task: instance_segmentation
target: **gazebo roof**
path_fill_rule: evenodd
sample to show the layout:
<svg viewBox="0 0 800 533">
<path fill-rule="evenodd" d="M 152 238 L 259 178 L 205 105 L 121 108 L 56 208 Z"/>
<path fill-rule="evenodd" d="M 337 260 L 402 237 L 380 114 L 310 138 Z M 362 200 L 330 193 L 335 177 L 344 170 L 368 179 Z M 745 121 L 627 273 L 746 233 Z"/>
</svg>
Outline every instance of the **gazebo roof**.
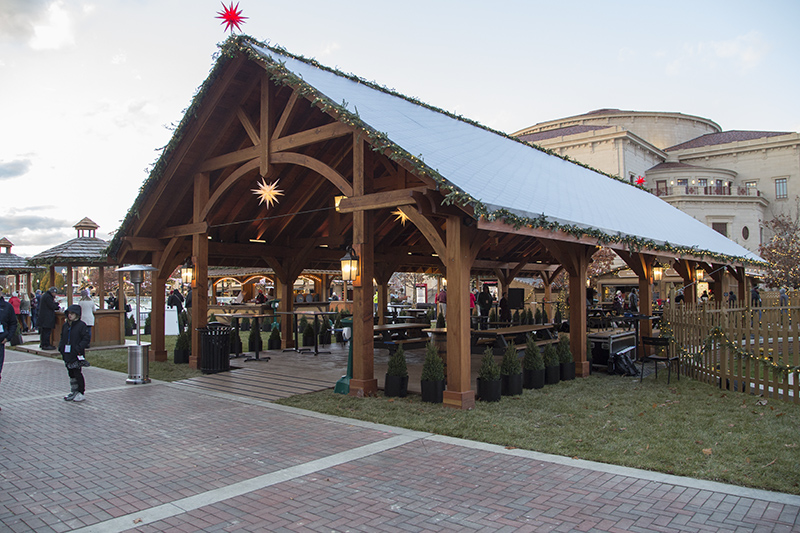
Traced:
<svg viewBox="0 0 800 533">
<path fill-rule="evenodd" d="M 39 265 L 76 264 L 85 265 L 104 265 L 108 264 L 105 251 L 108 245 L 107 241 L 94 237 L 78 237 L 58 245 L 33 256 L 28 260 L 30 264 Z"/>
<path fill-rule="evenodd" d="M 8 238 L 4 237 L 0 240 L 0 248 L 7 250 L 4 252 L 0 252 L 0 274 L 16 274 L 32 272 L 40 269 L 37 267 L 28 264 L 28 260 L 10 252 L 13 243 Z"/>
<path fill-rule="evenodd" d="M 224 44 L 218 62 L 201 89 L 110 244 L 108 254 L 116 257 L 126 238 L 129 245 L 122 253 L 126 261 L 149 261 L 150 253 L 192 230 L 191 184 L 199 165 L 208 169 L 214 196 L 213 201 L 225 202 L 225 209 L 204 213 L 215 248 L 209 264 L 256 266 L 288 242 L 327 242 L 332 247 L 309 256 L 308 268 L 332 268 L 339 255 L 334 255 L 335 237 L 352 230 L 347 221 L 332 234 L 326 199 L 340 193 L 330 182 L 342 184 L 341 176 L 330 177 L 352 157 L 352 143 L 337 137 L 330 120 L 362 134 L 371 149 L 389 162 L 373 169 L 384 189 L 417 194 L 412 188 L 422 189 L 432 208 L 478 219 L 478 228 L 494 232 L 478 252 L 476 264 L 484 264 L 490 273 L 501 262 L 553 263 L 553 259 L 543 247 L 517 236 L 525 232 L 554 240 L 580 239 L 632 251 L 650 251 L 673 257 L 685 256 L 718 262 L 757 263 L 761 258 L 643 189 L 497 131 L 378 86 L 244 36 L 234 36 Z M 278 179 L 287 192 L 286 200 L 269 211 L 269 218 L 243 200 L 250 192 L 257 175 L 257 111 L 260 100 L 256 82 L 265 71 L 276 87 L 274 100 L 285 109 L 281 127 L 302 112 L 298 125 L 307 137 L 321 130 L 317 147 L 305 149 L 293 131 L 283 131 L 283 145 L 297 145 L 296 151 L 282 154 L 269 181 Z M 388 207 L 376 221 L 376 251 L 397 268 L 406 267 L 406 253 L 423 266 L 431 265 L 430 246 L 411 228 L 402 228 L 388 216 Z M 290 164 L 324 158 L 332 170 L 324 183 L 293 172 Z M 191 253 L 186 242 L 173 242 L 168 250 L 177 261 Z M 311 101 L 313 113 L 302 105 L 294 112 L 292 97 Z M 247 239 L 269 239 L 275 247 L 247 245 Z M 240 251 L 249 246 L 247 255 L 232 257 L 233 245 Z M 234 182 L 233 177 L 246 175 L 255 177 Z"/>
</svg>

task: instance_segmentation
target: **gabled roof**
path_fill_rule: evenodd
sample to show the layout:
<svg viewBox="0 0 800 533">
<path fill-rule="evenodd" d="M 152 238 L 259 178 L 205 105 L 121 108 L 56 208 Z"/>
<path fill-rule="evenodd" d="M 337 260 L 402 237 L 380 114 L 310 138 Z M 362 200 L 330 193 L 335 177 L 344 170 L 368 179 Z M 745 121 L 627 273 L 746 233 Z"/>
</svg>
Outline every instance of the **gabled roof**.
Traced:
<svg viewBox="0 0 800 533">
<path fill-rule="evenodd" d="M 791 134 L 793 132 L 778 132 L 750 131 L 732 130 L 716 133 L 706 134 L 691 140 L 665 149 L 665 151 L 672 151 L 724 144 L 741 141 L 745 141 Z"/>
<path fill-rule="evenodd" d="M 351 75 L 347 75 L 245 36 L 234 36 L 224 44 L 217 65 L 201 89 L 162 157 L 157 163 L 109 248 L 112 253 L 118 249 L 122 236 L 138 215 L 137 210 L 170 161 L 171 153 L 181 141 L 185 129 L 202 105 L 205 90 L 213 86 L 220 66 L 243 53 L 252 60 L 263 64 L 276 85 L 289 87 L 340 122 L 361 130 L 373 149 L 413 170 L 415 175 L 431 177 L 445 195 L 445 202 L 472 208 L 476 216 L 488 221 L 501 220 L 513 227 L 527 226 L 535 229 L 561 230 L 575 236 L 587 236 L 601 243 L 625 243 L 633 249 L 649 248 L 677 254 L 705 255 L 712 259 L 750 262 L 760 260 L 756 255 L 658 198 L 641 189 L 503 133 L 404 96 Z"/>
<path fill-rule="evenodd" d="M 23 273 L 41 270 L 37 267 L 30 265 L 26 259 L 12 253 L 0 253 L 0 273 L 5 274 Z"/>
<path fill-rule="evenodd" d="M 106 256 L 105 251 L 108 245 L 106 241 L 93 237 L 79 237 L 60 244 L 33 256 L 28 260 L 30 264 L 37 265 L 64 264 L 106 264 Z"/>
<path fill-rule="evenodd" d="M 506 219 L 509 223 L 564 230 L 573 233 L 580 232 L 603 239 L 628 241 L 632 244 L 709 252 L 713 255 L 759 261 L 758 256 L 650 193 L 523 143 L 509 136 L 410 100 L 358 79 L 353 79 L 314 63 L 262 44 L 250 43 L 257 56 L 270 63 L 283 65 L 285 77 L 296 77 L 362 122 L 367 128 L 382 135 L 390 143 L 406 154 L 419 154 L 418 159 L 429 173 L 451 189 L 450 200 L 475 206 L 475 212 L 490 219 Z"/>
</svg>

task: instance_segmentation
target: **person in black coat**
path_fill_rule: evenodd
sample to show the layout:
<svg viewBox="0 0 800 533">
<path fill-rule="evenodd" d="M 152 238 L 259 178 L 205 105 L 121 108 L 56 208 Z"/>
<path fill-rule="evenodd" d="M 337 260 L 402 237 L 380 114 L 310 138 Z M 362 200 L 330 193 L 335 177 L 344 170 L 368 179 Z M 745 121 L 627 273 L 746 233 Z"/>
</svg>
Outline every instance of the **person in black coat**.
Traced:
<svg viewBox="0 0 800 533">
<path fill-rule="evenodd" d="M 42 295 L 38 316 L 38 323 L 40 334 L 40 343 L 39 347 L 44 350 L 54 350 L 57 348 L 50 343 L 51 333 L 55 325 L 56 318 L 55 313 L 60 307 L 55 298 L 57 291 L 56 287 L 51 287 L 47 292 Z"/>
<path fill-rule="evenodd" d="M 85 323 L 81 321 L 81 307 L 75 303 L 67 309 L 67 319 L 62 327 L 61 337 L 58 349 L 66 366 L 70 380 L 71 392 L 63 399 L 67 401 L 80 402 L 84 400 L 85 388 L 85 381 L 80 368 L 89 365 L 85 358 L 85 351 L 89 347 L 91 336 L 90 331 Z"/>
<path fill-rule="evenodd" d="M 12 338 L 16 335 L 18 323 L 14 311 L 13 307 L 0 296 L 0 380 L 2 376 L 2 370 L 4 362 L 5 348 L 7 342 L 10 344 Z"/>
<path fill-rule="evenodd" d="M 182 313 L 183 309 L 183 305 L 184 299 L 183 295 L 177 289 L 173 289 L 167 301 L 167 306 L 171 308 L 173 307 L 177 308 L 177 312 L 178 314 Z"/>
</svg>

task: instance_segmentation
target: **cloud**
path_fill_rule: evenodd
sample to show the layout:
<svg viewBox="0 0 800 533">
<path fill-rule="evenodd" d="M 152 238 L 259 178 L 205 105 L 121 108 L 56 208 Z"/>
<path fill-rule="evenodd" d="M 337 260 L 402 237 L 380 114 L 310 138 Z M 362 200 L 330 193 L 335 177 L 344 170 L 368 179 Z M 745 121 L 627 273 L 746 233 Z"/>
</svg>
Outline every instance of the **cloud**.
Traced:
<svg viewBox="0 0 800 533">
<path fill-rule="evenodd" d="M 72 228 L 75 222 L 51 217 L 44 215 L 38 215 L 30 214 L 31 211 L 48 209 L 48 206 L 42 206 L 38 208 L 26 208 L 25 210 L 11 209 L 0 220 L 0 234 L 4 235 L 10 233 L 18 233 L 25 230 L 47 230 L 64 231 L 68 228 Z"/>
<path fill-rule="evenodd" d="M 30 170 L 32 163 L 30 159 L 20 159 L 7 162 L 0 161 L 0 180 L 11 179 L 22 176 Z"/>
<path fill-rule="evenodd" d="M 686 44 L 683 46 L 682 50 L 674 54 L 674 59 L 666 65 L 667 74 L 674 75 L 684 74 L 697 69 L 734 69 L 742 72 L 750 70 L 759 65 L 771 48 L 770 44 L 764 40 L 759 32 L 753 31 L 728 40 L 720 41 L 710 41 Z"/>
<path fill-rule="evenodd" d="M 45 23 L 34 24 L 33 29 L 33 36 L 29 42 L 32 49 L 39 50 L 48 50 L 57 49 L 74 44 L 74 38 L 70 16 L 64 8 L 62 0 L 58 0 L 49 5 L 47 12 L 47 17 Z"/>
<path fill-rule="evenodd" d="M 0 4 L 0 36 L 12 40 L 28 41 L 34 34 L 34 25 L 40 20 L 46 16 L 48 5 L 52 0 L 3 0 Z"/>
</svg>

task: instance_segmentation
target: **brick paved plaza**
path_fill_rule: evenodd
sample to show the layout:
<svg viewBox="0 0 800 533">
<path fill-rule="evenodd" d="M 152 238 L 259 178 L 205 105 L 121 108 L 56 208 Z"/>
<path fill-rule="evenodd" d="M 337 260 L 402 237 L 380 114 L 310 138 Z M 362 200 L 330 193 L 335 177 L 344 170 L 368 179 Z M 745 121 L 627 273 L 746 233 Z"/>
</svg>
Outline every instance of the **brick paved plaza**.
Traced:
<svg viewBox="0 0 800 533">
<path fill-rule="evenodd" d="M 800 497 L 558 457 L 315 414 L 256 400 L 225 395 L 176 384 L 125 385 L 126 375 L 97 368 L 86 369 L 87 401 L 77 405 L 61 399 L 70 387 L 61 361 L 7 350 L 0 392 L 0 447 L 0 531 L 277 531 L 655 531 L 664 532 L 725 531 L 800 531 Z"/>
</svg>

